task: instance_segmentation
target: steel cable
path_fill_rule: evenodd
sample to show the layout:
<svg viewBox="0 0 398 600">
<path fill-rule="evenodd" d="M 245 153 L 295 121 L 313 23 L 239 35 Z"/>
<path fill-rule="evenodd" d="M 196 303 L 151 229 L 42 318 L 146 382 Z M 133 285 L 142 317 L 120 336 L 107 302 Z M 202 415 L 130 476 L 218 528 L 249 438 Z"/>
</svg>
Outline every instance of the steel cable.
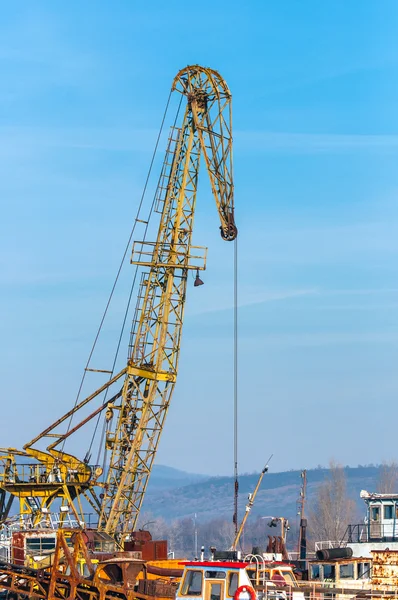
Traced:
<svg viewBox="0 0 398 600">
<path fill-rule="evenodd" d="M 238 471 L 238 242 L 236 237 L 234 243 L 234 289 L 233 294 L 234 298 L 233 303 L 233 381 L 233 419 L 234 423 L 233 427 L 234 431 L 233 435 L 234 439 L 234 510 L 233 521 L 235 525 L 235 535 L 238 530 L 238 496 L 239 492 Z"/>
<path fill-rule="evenodd" d="M 170 91 L 161 123 L 155 146 L 140 201 L 132 229 L 129 236 L 112 288 L 93 343 L 92 347 L 90 351 L 78 390 L 74 405 L 75 408 L 79 400 L 82 389 L 90 362 L 92 357 L 108 311 L 111 302 L 121 273 L 122 268 L 129 250 L 134 233 L 143 203 L 156 154 L 168 109 L 172 92 Z M 73 418 L 73 413 L 69 420 L 66 433 L 69 433 Z M 64 451 L 65 439 L 64 440 L 61 449 L 61 453 Z M 91 451 L 92 442 L 91 442 L 88 453 Z M 113 370 L 110 376 L 112 379 Z M 95 433 L 98 426 L 96 424 Z M 96 436 L 94 432 L 93 437 Z"/>
</svg>

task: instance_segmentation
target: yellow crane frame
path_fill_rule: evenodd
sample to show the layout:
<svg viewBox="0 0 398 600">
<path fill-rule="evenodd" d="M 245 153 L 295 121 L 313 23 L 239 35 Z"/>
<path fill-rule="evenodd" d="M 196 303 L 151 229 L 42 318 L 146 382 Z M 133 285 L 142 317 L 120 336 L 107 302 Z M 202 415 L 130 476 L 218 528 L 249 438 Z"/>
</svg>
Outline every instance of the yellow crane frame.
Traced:
<svg viewBox="0 0 398 600">
<path fill-rule="evenodd" d="M 226 83 L 215 70 L 194 65 L 182 69 L 174 79 L 172 89 L 186 98 L 186 105 L 181 125 L 172 129 L 156 196 L 156 211 L 161 214 L 156 242 L 134 242 L 131 263 L 143 267 L 132 326 L 127 366 L 98 389 L 24 446 L 23 452 L 6 448 L 0 460 L 0 492 L 20 497 L 20 512 L 31 514 L 37 523 L 44 509 L 48 509 L 56 499 L 71 508 L 79 521 L 85 522 L 81 500 L 82 494 L 99 515 L 99 529 L 121 539 L 125 538 L 136 525 L 169 406 L 177 375 L 188 273 L 193 270 L 197 273 L 206 268 L 206 249 L 191 245 L 200 159 L 203 155 L 220 220 L 221 237 L 232 242 L 237 234 L 234 218 L 232 159 L 232 126 L 231 95 Z M 63 451 L 64 441 L 102 411 L 107 414 L 106 447 L 110 452 L 109 468 L 103 476 L 101 467 L 93 467 Z M 123 378 L 123 383 L 116 393 L 73 428 L 69 427 L 70 420 L 79 410 Z M 27 480 L 27 473 L 17 466 L 16 457 L 21 455 L 37 459 L 37 475 Z M 49 438 L 54 438 L 45 451 L 37 449 L 37 443 Z M 61 424 L 68 425 L 65 432 L 57 433 Z M 102 487 L 100 497 L 94 490 Z"/>
</svg>

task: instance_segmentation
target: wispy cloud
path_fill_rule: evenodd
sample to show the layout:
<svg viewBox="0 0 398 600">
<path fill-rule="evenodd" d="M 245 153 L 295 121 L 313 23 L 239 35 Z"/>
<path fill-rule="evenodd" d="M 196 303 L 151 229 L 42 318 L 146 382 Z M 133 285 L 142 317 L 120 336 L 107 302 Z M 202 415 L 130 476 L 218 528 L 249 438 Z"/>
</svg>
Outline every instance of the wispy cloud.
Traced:
<svg viewBox="0 0 398 600">
<path fill-rule="evenodd" d="M 153 150 L 158 130 L 149 128 L 91 127 L 78 128 L 74 127 L 62 128 L 3 127 L 0 131 L 1 145 L 22 150 L 33 146 L 37 149 L 61 148 L 133 152 L 137 151 L 144 152 Z M 382 151 L 391 152 L 398 152 L 398 135 L 368 135 L 293 133 L 283 132 L 248 131 L 236 131 L 234 135 L 235 146 L 238 152 L 257 152 L 327 153 L 338 153 L 355 151 L 378 152 Z M 159 146 L 163 150 L 164 143 Z"/>
<path fill-rule="evenodd" d="M 234 136 L 237 149 L 241 151 L 270 152 L 278 152 L 285 151 L 297 153 L 348 152 L 355 150 L 376 152 L 383 151 L 393 152 L 398 150 L 398 135 L 372 135 L 364 134 L 360 135 L 345 133 L 338 134 L 322 133 L 317 134 L 311 133 L 302 133 L 237 130 Z"/>
<path fill-rule="evenodd" d="M 364 311 L 372 312 L 387 311 L 396 311 L 398 307 L 398 302 L 391 302 L 389 303 L 385 303 L 361 304 L 359 303 L 355 304 L 351 303 L 343 304 L 329 304 L 319 305 L 310 308 L 313 310 L 322 311 Z"/>
<path fill-rule="evenodd" d="M 348 289 L 337 289 L 327 290 L 322 293 L 327 295 L 342 296 L 348 296 L 356 295 L 363 296 L 376 295 L 393 294 L 398 293 L 398 288 L 389 288 L 382 287 L 378 288 L 356 289 L 346 288 Z"/>
<path fill-rule="evenodd" d="M 253 295 L 248 294 L 244 292 L 238 302 L 238 309 L 270 302 L 275 302 L 303 296 L 313 296 L 319 292 L 315 289 L 293 289 L 289 290 L 272 290 L 260 292 Z M 224 311 L 229 311 L 233 310 L 234 306 L 229 297 L 213 304 L 206 306 L 197 306 L 191 309 L 188 308 L 188 312 L 193 315 L 199 315 Z"/>
<path fill-rule="evenodd" d="M 265 335 L 260 339 L 257 337 L 250 338 L 252 342 L 262 346 L 303 346 L 307 347 L 312 346 L 339 345 L 364 343 L 365 344 L 398 344 L 398 332 L 380 332 L 376 331 L 366 332 L 355 332 L 337 331 L 333 332 L 321 331 L 317 332 L 284 333 L 270 334 Z"/>
<path fill-rule="evenodd" d="M 56 149 L 79 149 L 91 151 L 95 150 L 141 152 L 153 150 L 156 137 L 158 132 L 154 129 L 142 129 L 96 128 L 85 127 L 79 128 L 66 128 L 0 127 L 0 148 L 4 148 L 4 156 L 30 155 L 40 150 L 44 152 Z"/>
<path fill-rule="evenodd" d="M 352 298 L 390 296 L 393 294 L 398 294 L 398 288 L 379 288 L 357 289 L 353 288 L 341 289 L 323 289 L 320 287 L 314 287 L 310 288 L 281 290 L 265 290 L 252 293 L 248 292 L 246 288 L 243 288 L 242 294 L 238 302 L 238 309 L 242 309 L 248 307 L 298 298 L 302 298 L 310 300 L 318 298 L 320 302 L 329 298 L 340 297 Z M 214 297 L 219 299 L 206 306 L 190 304 L 187 309 L 188 314 L 193 315 L 198 315 L 214 313 L 225 311 L 232 311 L 234 306 L 229 297 L 225 296 L 225 291 L 221 290 L 219 293 L 214 293 Z M 361 304 L 360 300 L 353 305 L 352 301 L 346 304 L 334 305 L 311 302 L 311 310 L 340 310 L 363 309 L 370 310 L 382 307 L 389 309 L 393 309 L 398 306 L 398 302 L 386 302 L 382 304 L 375 305 Z M 301 304 L 296 305 L 304 310 L 308 308 L 308 304 Z"/>
<path fill-rule="evenodd" d="M 102 127 L 60 128 L 39 128 L 3 127 L 0 131 L 0 138 L 3 147 L 20 148 L 33 146 L 40 149 L 61 148 L 134 152 L 138 151 L 142 152 L 153 150 L 155 140 L 158 133 L 157 129 L 139 128 Z M 370 135 L 294 133 L 282 132 L 252 131 L 236 131 L 234 137 L 237 152 L 284 152 L 306 154 L 311 153 L 338 153 L 356 151 L 376 152 L 383 151 L 394 152 L 398 151 L 398 135 Z M 159 148 L 164 149 L 162 143 Z"/>
<path fill-rule="evenodd" d="M 341 265 L 345 268 L 349 265 L 366 265 L 368 269 L 376 265 L 387 265 L 391 259 L 395 259 L 398 249 L 398 239 L 396 234 L 398 219 L 396 212 L 391 211 L 387 218 L 382 214 L 378 215 L 379 219 L 359 221 L 353 220 L 345 224 L 324 222 L 320 224 L 309 218 L 308 223 L 299 221 L 279 223 L 267 222 L 262 226 L 255 225 L 248 229 L 241 228 L 241 250 L 240 255 L 242 263 L 250 258 L 250 263 L 263 266 L 270 265 L 332 265 Z M 259 252 L 252 252 L 252 239 L 258 239 L 266 240 Z"/>
</svg>

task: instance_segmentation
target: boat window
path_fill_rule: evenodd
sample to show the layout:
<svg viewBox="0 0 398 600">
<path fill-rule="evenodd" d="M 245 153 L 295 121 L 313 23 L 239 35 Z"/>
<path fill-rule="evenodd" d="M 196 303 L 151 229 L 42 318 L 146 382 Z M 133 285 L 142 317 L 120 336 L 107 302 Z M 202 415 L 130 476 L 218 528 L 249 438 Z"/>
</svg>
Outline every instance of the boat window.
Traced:
<svg viewBox="0 0 398 600">
<path fill-rule="evenodd" d="M 353 579 L 354 577 L 354 564 L 352 563 L 350 564 L 341 564 L 340 567 L 340 579 Z"/>
<path fill-rule="evenodd" d="M 372 521 L 379 521 L 380 519 L 380 507 L 378 506 L 372 506 L 371 511 L 371 517 Z"/>
<path fill-rule="evenodd" d="M 260 580 L 265 580 L 269 581 L 270 579 L 270 571 L 264 570 L 260 570 L 259 572 L 260 576 Z"/>
<path fill-rule="evenodd" d="M 210 600 L 221 600 L 222 583 L 213 583 L 209 585 L 211 586 L 210 594 Z"/>
<path fill-rule="evenodd" d="M 198 570 L 188 570 L 185 576 L 184 583 L 182 587 L 181 594 L 184 595 L 196 596 L 200 596 L 202 592 L 202 580 L 203 576 L 202 571 Z"/>
<path fill-rule="evenodd" d="M 323 578 L 324 580 L 328 580 L 335 581 L 335 565 L 329 564 L 324 564 L 323 567 Z"/>
<path fill-rule="evenodd" d="M 393 505 L 385 505 L 384 508 L 384 519 L 393 519 Z"/>
<path fill-rule="evenodd" d="M 320 579 L 320 570 L 319 565 L 311 565 L 311 579 Z"/>
<path fill-rule="evenodd" d="M 282 571 L 282 574 L 285 580 L 288 585 L 296 585 L 296 582 L 293 575 L 290 571 Z"/>
<path fill-rule="evenodd" d="M 247 570 L 247 574 L 252 583 L 252 584 L 256 584 L 256 570 L 248 569 Z"/>
<path fill-rule="evenodd" d="M 226 572 L 224 571 L 206 571 L 205 574 L 205 578 L 222 579 L 224 579 L 226 576 Z"/>
<path fill-rule="evenodd" d="M 363 579 L 370 578 L 370 563 L 366 562 L 364 563 L 358 563 L 358 579 Z"/>
<path fill-rule="evenodd" d="M 232 597 L 234 596 L 238 586 L 238 573 L 236 572 L 230 572 L 228 578 L 228 596 Z"/>
<path fill-rule="evenodd" d="M 56 541 L 55 537 L 26 537 L 26 550 L 28 553 L 33 552 L 39 554 L 43 553 L 47 550 L 55 550 Z"/>
</svg>

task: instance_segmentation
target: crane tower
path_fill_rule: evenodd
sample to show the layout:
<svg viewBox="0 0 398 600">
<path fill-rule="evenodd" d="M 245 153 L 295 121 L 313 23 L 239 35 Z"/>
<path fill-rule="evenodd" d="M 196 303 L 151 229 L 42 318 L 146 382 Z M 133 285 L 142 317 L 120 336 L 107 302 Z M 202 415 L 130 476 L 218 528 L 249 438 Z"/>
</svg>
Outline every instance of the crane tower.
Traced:
<svg viewBox="0 0 398 600">
<path fill-rule="evenodd" d="M 182 69 L 173 80 L 172 91 L 182 95 L 185 105 L 181 122 L 172 128 L 155 198 L 155 210 L 160 216 L 156 242 L 134 241 L 131 262 L 140 267 L 140 280 L 131 331 L 127 365 L 104 385 L 78 404 L 19 451 L 4 448 L 0 471 L 1 506 L 8 506 L 5 497 L 6 493 L 19 497 L 21 512 L 32 514 L 37 521 L 43 508 L 48 509 L 56 499 L 71 507 L 80 520 L 84 518 L 79 496 L 84 495 L 98 514 L 98 528 L 115 537 L 125 538 L 136 525 L 171 399 L 177 376 L 188 274 L 192 271 L 199 283 L 199 272 L 206 268 L 206 249 L 192 245 L 192 237 L 200 160 L 204 161 L 219 216 L 221 237 L 227 241 L 235 240 L 237 233 L 234 218 L 232 159 L 231 95 L 226 83 L 215 70 L 194 65 Z M 66 439 L 100 413 L 106 422 L 105 445 L 108 452 L 107 467 L 103 470 L 64 452 L 63 445 Z M 81 409 L 111 387 L 116 390 L 98 408 L 71 429 L 71 419 Z M 27 477 L 24 470 L 16 464 L 19 455 L 35 458 L 38 472 L 57 472 L 57 478 Z M 49 437 L 52 443 L 43 450 L 37 446 Z"/>
</svg>

